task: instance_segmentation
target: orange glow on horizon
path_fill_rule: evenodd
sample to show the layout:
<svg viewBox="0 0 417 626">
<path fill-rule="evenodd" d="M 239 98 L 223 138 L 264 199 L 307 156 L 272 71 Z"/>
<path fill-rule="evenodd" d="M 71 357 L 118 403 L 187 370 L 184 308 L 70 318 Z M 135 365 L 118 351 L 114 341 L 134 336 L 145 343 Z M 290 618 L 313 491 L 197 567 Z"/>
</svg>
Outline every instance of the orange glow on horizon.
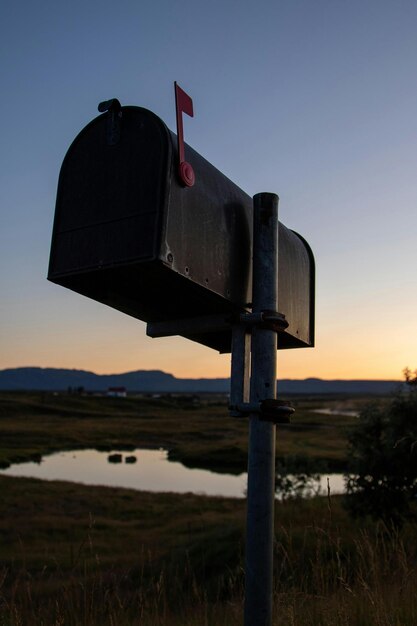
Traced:
<svg viewBox="0 0 417 626">
<path fill-rule="evenodd" d="M 32 346 L 31 351 L 25 346 L 16 346 L 15 341 L 13 350 L 4 350 L 0 362 L 0 368 L 29 367 L 80 369 L 94 372 L 98 374 L 116 374 L 139 370 L 160 370 L 173 375 L 178 378 L 226 378 L 230 376 L 230 355 L 216 352 L 180 338 L 171 338 L 160 340 L 146 340 L 133 347 L 131 343 L 129 349 L 122 345 L 117 347 L 108 343 L 84 345 L 74 342 L 67 345 Z M 383 350 L 377 347 L 370 349 L 363 355 L 360 346 L 351 345 L 335 351 L 332 345 L 322 346 L 310 349 L 283 350 L 277 352 L 277 365 L 278 379 L 288 378 L 295 379 L 313 378 L 332 379 L 345 379 L 402 380 L 404 367 L 408 366 L 413 370 L 416 365 L 412 360 L 411 349 L 408 353 L 397 348 Z"/>
<path fill-rule="evenodd" d="M 0 364 L 1 369 L 29 366 L 80 369 L 102 374 L 122 373 L 139 370 L 160 370 L 180 378 L 226 378 L 230 376 L 230 354 L 220 355 L 215 351 L 179 337 L 151 339 L 146 336 L 145 324 L 102 307 L 86 309 L 88 314 L 91 309 L 91 317 L 82 325 L 78 319 L 72 324 L 63 324 L 59 316 L 50 316 L 34 333 L 32 328 L 22 325 L 18 334 L 3 330 Z M 386 332 L 387 320 L 381 319 L 381 325 L 362 324 L 353 320 L 353 315 L 344 319 L 334 317 L 332 310 L 317 328 L 316 347 L 277 351 L 277 366 L 278 378 L 303 379 L 307 378 L 344 379 L 403 380 L 403 369 L 408 366 L 413 371 L 417 366 L 417 335 L 410 330 L 414 327 L 414 317 L 405 320 L 403 325 L 391 326 L 389 337 Z M 86 316 L 83 309 L 83 324 Z"/>
</svg>

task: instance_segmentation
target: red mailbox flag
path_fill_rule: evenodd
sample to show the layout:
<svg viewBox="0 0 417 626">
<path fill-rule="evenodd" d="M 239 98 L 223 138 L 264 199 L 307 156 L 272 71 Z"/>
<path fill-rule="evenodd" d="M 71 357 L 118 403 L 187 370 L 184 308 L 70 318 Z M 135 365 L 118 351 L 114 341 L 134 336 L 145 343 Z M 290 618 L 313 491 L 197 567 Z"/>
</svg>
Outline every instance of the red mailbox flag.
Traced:
<svg viewBox="0 0 417 626">
<path fill-rule="evenodd" d="M 191 97 L 182 90 L 175 81 L 176 116 L 177 124 L 178 152 L 179 160 L 179 169 L 178 171 L 180 179 L 185 186 L 192 187 L 195 181 L 195 175 L 192 166 L 185 161 L 182 113 L 184 113 L 192 117 L 194 116 L 193 111 L 193 103 Z"/>
</svg>

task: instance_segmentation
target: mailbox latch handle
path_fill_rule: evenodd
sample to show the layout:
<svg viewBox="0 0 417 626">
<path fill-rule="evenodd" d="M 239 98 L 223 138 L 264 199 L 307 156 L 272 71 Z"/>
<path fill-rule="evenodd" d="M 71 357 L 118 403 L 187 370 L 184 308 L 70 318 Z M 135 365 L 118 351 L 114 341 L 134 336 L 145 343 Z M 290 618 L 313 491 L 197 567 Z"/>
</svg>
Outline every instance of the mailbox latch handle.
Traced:
<svg viewBox="0 0 417 626">
<path fill-rule="evenodd" d="M 122 116 L 121 105 L 118 99 L 114 98 L 106 101 L 101 102 L 98 106 L 98 111 L 102 113 L 107 112 L 106 140 L 108 145 L 114 145 L 119 142 L 121 133 L 121 120 Z"/>
</svg>

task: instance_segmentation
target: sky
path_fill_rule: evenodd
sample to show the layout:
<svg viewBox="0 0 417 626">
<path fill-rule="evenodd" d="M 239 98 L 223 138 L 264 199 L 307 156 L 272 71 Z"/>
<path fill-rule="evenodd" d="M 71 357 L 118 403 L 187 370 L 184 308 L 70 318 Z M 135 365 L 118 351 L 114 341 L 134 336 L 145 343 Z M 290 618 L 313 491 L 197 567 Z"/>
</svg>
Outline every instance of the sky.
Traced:
<svg viewBox="0 0 417 626">
<path fill-rule="evenodd" d="M 316 258 L 316 347 L 277 352 L 279 378 L 335 378 L 401 379 L 403 367 L 417 368 L 417 245 L 417 69 L 417 4 L 412 0 L 232 0 L 154 0 L 17 1 L 3 4 L 0 13 L 0 368 L 31 366 L 73 368 L 105 373 L 158 369 L 183 377 L 224 377 L 230 374 L 230 357 L 181 338 L 148 339 L 144 323 L 46 280 L 57 184 L 61 163 L 72 140 L 96 114 L 98 102 L 116 96 L 122 103 L 149 108 L 175 130 L 174 79 L 193 99 L 195 116 L 184 120 L 186 141 L 250 195 L 267 190 L 280 195 L 279 220 L 308 240 Z"/>
</svg>

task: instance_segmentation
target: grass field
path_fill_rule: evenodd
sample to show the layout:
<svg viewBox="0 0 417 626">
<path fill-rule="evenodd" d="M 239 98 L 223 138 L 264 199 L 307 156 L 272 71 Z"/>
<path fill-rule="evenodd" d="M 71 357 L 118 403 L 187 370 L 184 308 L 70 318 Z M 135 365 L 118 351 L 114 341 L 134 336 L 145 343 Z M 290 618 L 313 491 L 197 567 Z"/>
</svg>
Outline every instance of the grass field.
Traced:
<svg viewBox="0 0 417 626">
<path fill-rule="evenodd" d="M 152 494 L 138 491 L 0 476 L 0 626 L 202 626 L 234 626 L 242 623 L 245 509 L 245 500 L 169 494 Z M 344 509 L 342 496 L 319 497 L 276 502 L 274 626 L 409 626 L 417 624 L 417 523 L 408 523 L 398 532 L 369 521 L 351 520 Z M 228 417 L 225 404 L 209 404 L 192 408 L 178 400 L 117 399 L 5 393 L 0 394 L 0 459 L 3 464 L 44 455 L 51 451 L 74 448 L 167 447 L 172 456 L 193 465 L 230 471 L 245 471 L 248 424 Z M 296 458 L 300 454 L 314 463 L 345 467 L 346 432 L 353 418 L 318 415 L 309 410 L 339 404 L 343 408 L 357 408 L 367 400 L 338 398 L 294 399 L 298 409 L 293 426 L 279 429 L 277 439 L 278 458 Z"/>
<path fill-rule="evenodd" d="M 243 589 L 244 501 L 186 495 L 140 493 L 135 491 L 1 477 L 0 521 L 1 551 L 0 624 L 10 626 L 26 625 L 114 626 L 161 624 L 195 626 L 202 624 L 232 626 L 242 623 Z M 381 625 L 411 625 L 417 623 L 417 595 L 416 590 L 417 534 L 415 525 L 407 525 L 400 533 L 388 533 L 382 526 L 351 521 L 343 509 L 340 497 L 277 502 L 275 529 L 275 625 L 323 626 L 353 624 L 362 626 Z"/>
</svg>

